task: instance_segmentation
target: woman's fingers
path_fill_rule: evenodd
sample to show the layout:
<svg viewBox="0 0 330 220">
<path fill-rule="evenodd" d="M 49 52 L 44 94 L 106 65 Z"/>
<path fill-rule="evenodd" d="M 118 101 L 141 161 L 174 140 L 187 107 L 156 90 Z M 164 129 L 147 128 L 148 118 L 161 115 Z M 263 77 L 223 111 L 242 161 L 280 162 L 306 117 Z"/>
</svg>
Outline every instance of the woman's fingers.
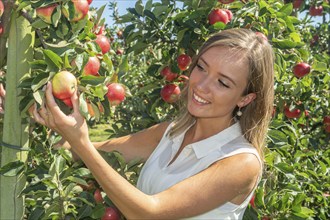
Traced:
<svg viewBox="0 0 330 220">
<path fill-rule="evenodd" d="M 30 107 L 28 111 L 29 111 L 30 115 L 33 116 L 34 120 L 38 123 L 44 125 L 46 125 L 46 122 L 42 116 L 41 117 L 40 111 L 37 110 L 37 106 L 34 102 Z M 45 115 L 44 112 L 43 114 Z"/>
<path fill-rule="evenodd" d="M 62 118 L 67 116 L 62 112 L 60 108 L 55 101 L 54 97 L 52 93 L 52 87 L 51 82 L 48 82 L 47 84 L 46 91 L 45 96 L 46 94 L 46 105 L 47 109 L 51 114 L 52 116 L 50 117 Z"/>
<path fill-rule="evenodd" d="M 73 109 L 74 113 L 79 113 L 79 100 L 78 95 L 76 90 L 71 98 L 71 101 L 73 105 Z"/>
</svg>

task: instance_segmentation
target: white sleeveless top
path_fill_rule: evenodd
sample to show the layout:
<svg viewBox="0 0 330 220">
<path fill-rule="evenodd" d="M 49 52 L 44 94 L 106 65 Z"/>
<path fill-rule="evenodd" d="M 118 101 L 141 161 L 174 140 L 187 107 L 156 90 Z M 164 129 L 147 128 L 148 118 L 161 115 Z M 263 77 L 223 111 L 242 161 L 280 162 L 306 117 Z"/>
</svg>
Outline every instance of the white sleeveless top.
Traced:
<svg viewBox="0 0 330 220">
<path fill-rule="evenodd" d="M 168 165 L 179 149 L 182 143 L 185 134 L 188 129 L 178 136 L 172 139 L 167 136 L 167 132 L 173 123 L 168 126 L 160 142 L 148 159 L 141 170 L 137 184 L 137 188 L 148 195 L 156 194 L 167 189 L 173 185 L 200 172 L 208 167 L 215 162 L 230 156 L 242 153 L 252 153 L 261 161 L 257 151 L 242 135 L 240 126 L 237 121 L 235 124 L 219 133 L 206 139 L 187 145 L 172 164 Z M 238 205 L 228 202 L 208 212 L 188 219 L 219 219 L 223 220 L 242 219 L 246 208 L 247 207 L 257 185 L 255 187 L 242 204 Z"/>
</svg>

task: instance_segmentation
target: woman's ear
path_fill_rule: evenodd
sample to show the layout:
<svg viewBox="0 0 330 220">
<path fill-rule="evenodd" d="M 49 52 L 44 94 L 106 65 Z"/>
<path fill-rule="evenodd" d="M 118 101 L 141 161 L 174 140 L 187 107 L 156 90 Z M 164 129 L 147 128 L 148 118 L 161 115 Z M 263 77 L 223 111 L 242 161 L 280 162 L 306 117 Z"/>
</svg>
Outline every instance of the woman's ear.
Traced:
<svg viewBox="0 0 330 220">
<path fill-rule="evenodd" d="M 237 105 L 237 106 L 241 108 L 248 105 L 250 103 L 256 98 L 256 93 L 250 93 L 246 95 L 245 95 Z"/>
</svg>

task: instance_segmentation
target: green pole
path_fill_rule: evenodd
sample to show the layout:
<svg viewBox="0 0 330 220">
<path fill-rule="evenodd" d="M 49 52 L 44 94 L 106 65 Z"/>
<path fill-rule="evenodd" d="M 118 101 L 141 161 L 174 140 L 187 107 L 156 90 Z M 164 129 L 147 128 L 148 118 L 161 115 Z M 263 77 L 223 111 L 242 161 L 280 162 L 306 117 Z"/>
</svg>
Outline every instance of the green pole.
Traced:
<svg viewBox="0 0 330 220">
<path fill-rule="evenodd" d="M 13 161 L 21 161 L 25 163 L 27 158 L 27 151 L 23 151 L 19 149 L 11 148 L 7 146 L 17 146 L 23 148 L 28 148 L 28 125 L 27 120 L 23 118 L 19 109 L 19 103 L 22 97 L 20 97 L 21 89 L 18 88 L 19 82 L 23 75 L 30 73 L 29 63 L 33 58 L 34 32 L 32 32 L 30 23 L 24 18 L 13 11 L 11 19 L 10 31 L 8 41 L 7 65 L 6 82 L 6 87 L 5 110 L 3 129 L 3 136 L 2 141 L 6 144 L 0 145 L 1 159 L 1 167 Z M 5 176 L 0 176 L 0 219 L 23 219 L 24 213 L 24 198 L 18 196 L 26 183 L 26 179 L 24 175 L 19 175 L 11 177 Z"/>
</svg>

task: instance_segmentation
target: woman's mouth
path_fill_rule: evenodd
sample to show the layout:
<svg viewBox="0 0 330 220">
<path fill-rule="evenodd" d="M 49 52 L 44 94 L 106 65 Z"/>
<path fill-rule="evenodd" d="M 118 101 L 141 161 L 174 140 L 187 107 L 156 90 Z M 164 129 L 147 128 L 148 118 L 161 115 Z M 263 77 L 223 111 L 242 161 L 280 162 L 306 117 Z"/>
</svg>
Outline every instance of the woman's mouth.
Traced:
<svg viewBox="0 0 330 220">
<path fill-rule="evenodd" d="M 208 104 L 211 103 L 206 100 L 202 98 L 195 93 L 193 93 L 193 97 L 194 101 L 195 101 L 200 104 Z"/>
</svg>

